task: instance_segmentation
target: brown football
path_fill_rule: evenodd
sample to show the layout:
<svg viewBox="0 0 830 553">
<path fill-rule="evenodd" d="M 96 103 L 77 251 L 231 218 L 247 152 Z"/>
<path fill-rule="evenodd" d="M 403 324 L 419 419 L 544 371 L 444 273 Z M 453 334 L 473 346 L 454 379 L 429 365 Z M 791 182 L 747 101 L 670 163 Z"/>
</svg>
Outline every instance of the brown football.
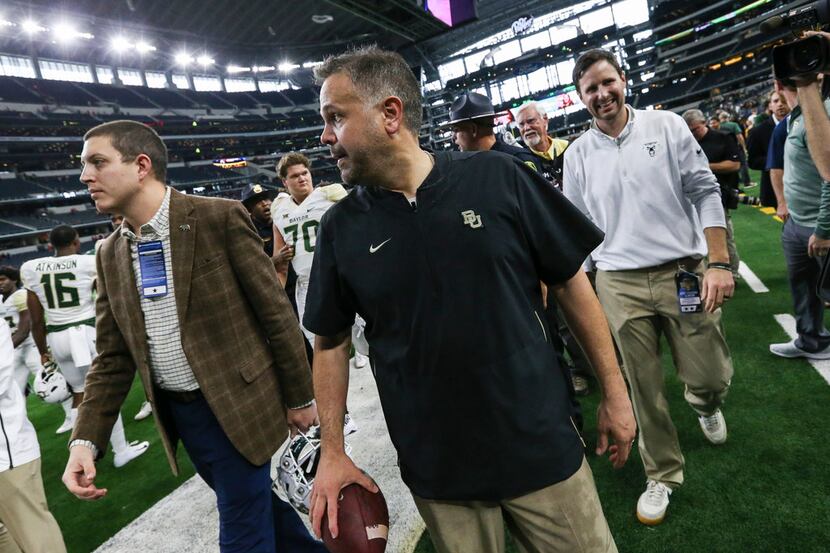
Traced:
<svg viewBox="0 0 830 553">
<path fill-rule="evenodd" d="M 327 549 L 332 553 L 383 553 L 386 547 L 389 523 L 388 509 L 382 492 L 373 493 L 357 484 L 351 484 L 341 490 L 338 506 L 338 516 L 339 534 L 336 539 L 332 538 L 329 529 L 327 515 L 323 514 L 322 525 L 323 540 Z"/>
</svg>

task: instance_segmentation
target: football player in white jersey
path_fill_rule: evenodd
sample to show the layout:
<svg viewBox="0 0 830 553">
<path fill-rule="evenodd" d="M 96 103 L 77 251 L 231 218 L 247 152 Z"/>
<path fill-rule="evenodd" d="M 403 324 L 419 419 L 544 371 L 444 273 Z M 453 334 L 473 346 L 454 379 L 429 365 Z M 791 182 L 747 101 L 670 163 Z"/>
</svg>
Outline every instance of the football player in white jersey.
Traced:
<svg viewBox="0 0 830 553">
<path fill-rule="evenodd" d="M 10 266 L 1 266 L 0 271 L 0 294 L 2 298 L 0 305 L 0 317 L 6 320 L 12 332 L 12 338 L 15 352 L 13 363 L 13 379 L 24 395 L 30 374 L 35 374 L 43 368 L 41 362 L 40 355 L 31 336 L 31 321 L 27 306 L 27 291 L 19 287 L 20 277 L 18 270 Z M 73 403 L 70 398 L 62 403 L 65 413 L 65 420 L 57 430 L 57 435 L 72 430 L 71 408 Z"/>
<path fill-rule="evenodd" d="M 294 152 L 281 157 L 276 169 L 289 194 L 282 193 L 271 203 L 271 211 L 274 228 L 274 258 L 281 282 L 285 283 L 288 261 L 297 274 L 296 299 L 301 328 L 312 345 L 315 336 L 302 325 L 306 297 L 319 224 L 324 213 L 338 201 L 348 194 L 340 183 L 314 188 L 308 158 L 302 154 Z M 368 347 L 363 336 L 364 321 L 358 316 L 353 329 L 353 342 L 355 346 L 354 367 L 361 368 L 367 364 Z"/>
<path fill-rule="evenodd" d="M 77 408 L 83 398 L 85 378 L 96 355 L 95 338 L 95 309 L 93 297 L 96 275 L 96 256 L 79 254 L 80 242 L 76 231 L 71 226 L 61 225 L 51 230 L 50 242 L 55 251 L 55 256 L 27 261 L 20 267 L 21 279 L 28 292 L 27 300 L 32 322 L 32 334 L 44 364 L 49 360 L 50 355 L 58 365 L 73 393 L 73 421 L 77 414 Z M 123 422 L 119 414 L 110 438 L 114 452 L 114 465 L 119 468 L 144 453 L 149 446 L 148 442 L 127 443 L 124 432 Z"/>
<path fill-rule="evenodd" d="M 301 153 L 293 152 L 281 157 L 276 169 L 288 193 L 280 193 L 271 204 L 271 212 L 274 229 L 274 262 L 280 281 L 285 285 L 289 261 L 297 275 L 295 295 L 300 327 L 310 344 L 314 345 L 314 334 L 307 330 L 302 323 L 318 229 L 323 213 L 348 194 L 340 183 L 314 188 L 308 158 Z M 365 367 L 368 361 L 368 345 L 363 336 L 365 321 L 357 316 L 352 333 L 355 347 L 354 364 L 355 368 Z M 357 431 L 357 424 L 347 411 L 344 423 L 344 436 Z"/>
</svg>

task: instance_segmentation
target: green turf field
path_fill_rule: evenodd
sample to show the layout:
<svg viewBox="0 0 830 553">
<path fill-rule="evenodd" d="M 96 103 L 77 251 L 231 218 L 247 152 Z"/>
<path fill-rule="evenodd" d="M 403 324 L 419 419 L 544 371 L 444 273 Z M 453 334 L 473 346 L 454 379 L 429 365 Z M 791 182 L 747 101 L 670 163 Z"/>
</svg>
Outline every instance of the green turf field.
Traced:
<svg viewBox="0 0 830 553">
<path fill-rule="evenodd" d="M 68 455 L 67 444 L 69 433 L 56 436 L 54 432 L 63 420 L 63 411 L 59 405 L 46 405 L 33 394 L 28 399 L 29 416 L 37 429 L 42 456 L 42 474 L 49 506 L 61 528 L 69 553 L 85 553 L 93 550 L 107 539 L 181 484 L 195 472 L 189 460 L 180 447 L 178 458 L 182 474 L 178 478 L 173 476 L 165 457 L 152 417 L 139 421 L 132 420 L 144 398 L 140 384 L 136 381 L 122 411 L 127 440 L 149 440 L 151 445 L 146 453 L 120 469 L 114 469 L 110 450 L 104 460 L 98 463 L 96 485 L 108 489 L 107 497 L 95 502 L 81 501 L 70 494 L 62 484 L 61 478 Z"/>
<path fill-rule="evenodd" d="M 681 386 L 669 368 L 667 379 L 674 417 L 686 458 L 686 484 L 673 494 L 666 522 L 652 529 L 637 522 L 634 511 L 637 499 L 646 482 L 636 450 L 625 469 L 614 472 L 606 460 L 589 455 L 606 515 L 621 553 L 821 553 L 830 551 L 830 443 L 823 437 L 830 425 L 830 387 L 806 361 L 783 361 L 768 354 L 768 343 L 789 339 L 773 318 L 774 314 L 790 312 L 790 302 L 779 238 L 781 224 L 757 209 L 743 205 L 733 214 L 737 240 L 742 258 L 770 289 L 768 294 L 755 294 L 742 281 L 723 315 L 735 367 L 733 386 L 724 409 L 729 431 L 729 441 L 721 447 L 710 446 L 701 433 L 694 412 L 683 402 Z M 38 429 L 43 455 L 43 473 L 49 504 L 60 524 L 70 553 L 85 553 L 93 549 L 193 474 L 192 467 L 180 450 L 182 477 L 172 477 L 150 418 L 137 423 L 131 419 L 141 404 L 142 392 L 136 384 L 123 411 L 128 440 L 149 439 L 152 447 L 145 455 L 118 471 L 111 466 L 111 454 L 99 465 L 98 484 L 110 488 L 109 497 L 95 503 L 80 502 L 66 492 L 59 479 L 67 456 L 65 439 L 52 434 L 62 420 L 62 410 L 29 398 L 30 416 Z M 596 391 L 583 402 L 586 413 L 586 440 L 591 446 L 597 440 L 593 431 L 598 397 Z M 422 553 L 435 551 L 426 534 L 415 551 Z"/>
</svg>

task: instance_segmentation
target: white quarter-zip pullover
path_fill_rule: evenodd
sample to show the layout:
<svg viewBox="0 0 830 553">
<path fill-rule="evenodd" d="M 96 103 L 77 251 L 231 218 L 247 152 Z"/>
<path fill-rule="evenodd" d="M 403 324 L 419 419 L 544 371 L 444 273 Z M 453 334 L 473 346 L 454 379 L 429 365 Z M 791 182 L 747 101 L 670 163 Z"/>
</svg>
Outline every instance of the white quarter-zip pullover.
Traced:
<svg viewBox="0 0 830 553">
<path fill-rule="evenodd" d="M 619 137 L 613 138 L 600 131 L 595 123 L 565 151 L 563 179 L 564 194 L 605 233 L 605 241 L 592 252 L 591 257 L 598 269 L 607 271 L 635 269 L 654 266 L 685 257 L 702 257 L 708 253 L 702 228 L 726 226 L 719 185 L 709 167 L 707 158 L 681 117 L 671 112 L 636 110 L 627 106 L 629 121 Z"/>
</svg>

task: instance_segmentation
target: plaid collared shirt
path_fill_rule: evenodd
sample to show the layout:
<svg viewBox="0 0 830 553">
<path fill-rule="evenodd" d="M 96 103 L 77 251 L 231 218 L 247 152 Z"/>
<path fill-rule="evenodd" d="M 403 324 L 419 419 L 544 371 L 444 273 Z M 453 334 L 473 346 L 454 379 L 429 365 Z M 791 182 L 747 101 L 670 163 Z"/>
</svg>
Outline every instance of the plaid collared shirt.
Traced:
<svg viewBox="0 0 830 553">
<path fill-rule="evenodd" d="M 123 224 L 122 233 L 130 242 L 131 258 L 146 330 L 151 371 L 155 384 L 163 389 L 177 392 L 197 390 L 199 387 L 182 347 L 172 271 L 172 263 L 169 221 L 170 189 L 168 186 L 162 205 L 150 221 L 141 226 L 141 236 L 137 237 L 127 225 Z M 167 293 L 162 296 L 147 298 L 142 295 L 141 272 L 138 253 L 138 244 L 160 240 L 162 244 L 167 282 Z"/>
</svg>

